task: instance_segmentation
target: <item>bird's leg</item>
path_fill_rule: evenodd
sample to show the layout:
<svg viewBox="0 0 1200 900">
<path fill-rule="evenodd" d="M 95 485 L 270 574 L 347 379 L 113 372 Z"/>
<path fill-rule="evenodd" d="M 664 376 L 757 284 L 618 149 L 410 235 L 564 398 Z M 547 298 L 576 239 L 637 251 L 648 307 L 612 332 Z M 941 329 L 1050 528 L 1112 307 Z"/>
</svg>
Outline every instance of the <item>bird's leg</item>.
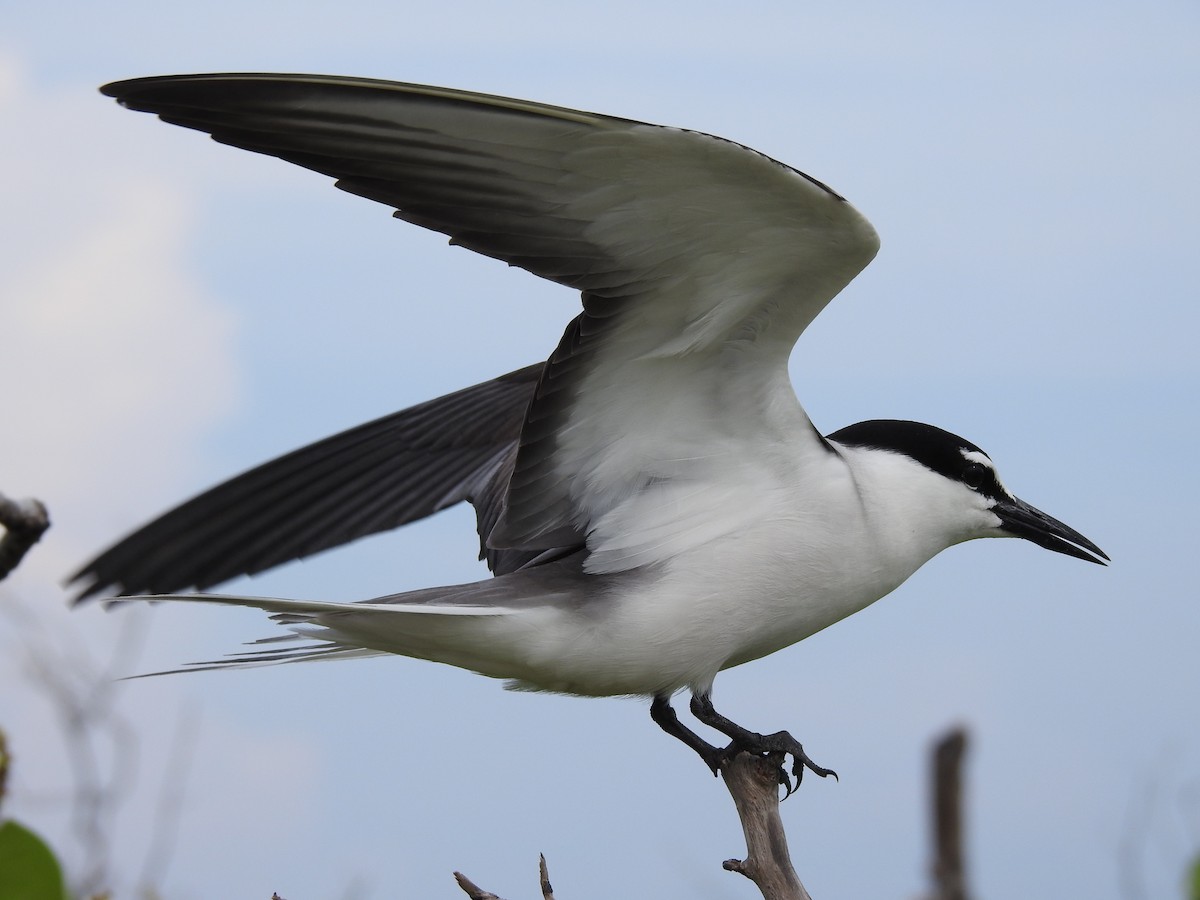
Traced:
<svg viewBox="0 0 1200 900">
<path fill-rule="evenodd" d="M 654 695 L 650 710 L 652 719 L 668 734 L 680 740 L 699 754 L 715 776 L 722 762 L 727 758 L 726 751 L 708 743 L 680 722 L 666 695 Z"/>
<path fill-rule="evenodd" d="M 728 736 L 732 742 L 722 753 L 731 755 L 739 750 L 761 755 L 773 753 L 791 754 L 793 758 L 792 773 L 799 786 L 805 768 L 822 777 L 831 775 L 837 779 L 836 772 L 816 765 L 805 753 L 801 744 L 786 731 L 765 735 L 749 731 L 728 719 L 714 709 L 709 693 L 693 694 L 690 704 L 691 711 L 698 720 Z M 781 780 L 790 794 L 793 789 L 781 768 Z"/>
</svg>

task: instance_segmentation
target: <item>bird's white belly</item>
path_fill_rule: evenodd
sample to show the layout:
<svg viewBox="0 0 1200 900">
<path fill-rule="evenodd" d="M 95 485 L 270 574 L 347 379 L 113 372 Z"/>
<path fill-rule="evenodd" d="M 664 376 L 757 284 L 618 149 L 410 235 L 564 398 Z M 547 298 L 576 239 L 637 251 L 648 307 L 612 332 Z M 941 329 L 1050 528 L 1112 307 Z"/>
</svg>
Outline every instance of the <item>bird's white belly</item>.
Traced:
<svg viewBox="0 0 1200 900">
<path fill-rule="evenodd" d="M 788 546 L 784 538 L 795 531 L 766 526 L 704 546 L 661 565 L 657 571 L 608 582 L 610 593 L 576 609 L 539 609 L 520 614 L 523 621 L 496 621 L 497 629 L 523 628 L 520 672 L 512 673 L 515 687 L 589 695 L 658 694 L 689 687 L 706 690 L 719 670 L 759 658 L 803 639 L 862 609 L 892 590 L 912 572 L 879 565 L 879 555 L 862 539 L 842 541 L 842 546 Z"/>
</svg>

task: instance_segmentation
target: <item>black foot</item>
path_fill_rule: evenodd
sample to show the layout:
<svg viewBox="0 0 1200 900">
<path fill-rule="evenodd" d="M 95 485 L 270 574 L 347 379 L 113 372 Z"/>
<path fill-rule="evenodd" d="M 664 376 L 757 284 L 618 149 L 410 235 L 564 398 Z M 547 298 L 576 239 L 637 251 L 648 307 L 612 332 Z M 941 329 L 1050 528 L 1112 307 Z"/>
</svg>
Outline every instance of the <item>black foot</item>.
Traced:
<svg viewBox="0 0 1200 900">
<path fill-rule="evenodd" d="M 731 738 L 731 743 L 721 751 L 722 762 L 727 761 L 740 751 L 761 756 L 777 755 L 780 761 L 779 778 L 789 796 L 801 783 L 806 769 L 823 778 L 829 776 L 837 777 L 836 772 L 818 765 L 806 754 L 801 744 L 786 731 L 765 735 L 750 731 L 729 720 L 715 710 L 708 695 L 694 695 L 689 706 L 697 719 Z M 782 764 L 789 753 L 793 759 L 791 774 L 795 779 L 794 787 Z"/>
<path fill-rule="evenodd" d="M 786 790 L 785 798 L 795 791 L 802 781 L 805 769 L 823 778 L 831 776 L 838 780 L 837 773 L 833 770 L 817 765 L 805 752 L 801 744 L 786 731 L 766 735 L 747 732 L 748 740 L 736 739 L 722 751 L 725 759 L 729 760 L 739 752 L 766 757 L 775 757 L 779 762 L 779 782 Z M 793 759 L 791 774 L 795 779 L 794 786 L 784 767 L 785 758 L 790 754 Z"/>
<path fill-rule="evenodd" d="M 650 711 L 652 718 L 664 731 L 682 741 L 696 752 L 715 776 L 739 753 L 744 752 L 777 760 L 779 767 L 779 781 L 789 796 L 801 783 L 805 769 L 821 777 L 837 776 L 833 770 L 819 766 L 805 753 L 801 744 L 786 731 L 765 735 L 750 731 L 727 719 L 715 710 L 708 695 L 693 695 L 691 709 L 696 718 L 731 738 L 731 743 L 722 749 L 711 745 L 681 723 L 665 694 L 653 698 Z M 790 775 L 796 779 L 794 785 L 784 766 L 788 754 L 794 759 Z"/>
</svg>

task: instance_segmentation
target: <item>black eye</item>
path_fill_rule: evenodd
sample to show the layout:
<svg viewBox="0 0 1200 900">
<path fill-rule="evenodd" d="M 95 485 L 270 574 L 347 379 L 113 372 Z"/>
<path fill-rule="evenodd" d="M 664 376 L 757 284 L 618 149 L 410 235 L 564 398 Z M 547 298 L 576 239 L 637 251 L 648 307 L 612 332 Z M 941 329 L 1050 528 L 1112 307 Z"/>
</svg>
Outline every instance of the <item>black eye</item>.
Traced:
<svg viewBox="0 0 1200 900">
<path fill-rule="evenodd" d="M 964 471 L 961 479 L 965 485 L 974 490 L 978 490 L 983 484 L 986 479 L 987 473 L 987 468 L 983 465 L 979 463 L 970 463 Z"/>
</svg>

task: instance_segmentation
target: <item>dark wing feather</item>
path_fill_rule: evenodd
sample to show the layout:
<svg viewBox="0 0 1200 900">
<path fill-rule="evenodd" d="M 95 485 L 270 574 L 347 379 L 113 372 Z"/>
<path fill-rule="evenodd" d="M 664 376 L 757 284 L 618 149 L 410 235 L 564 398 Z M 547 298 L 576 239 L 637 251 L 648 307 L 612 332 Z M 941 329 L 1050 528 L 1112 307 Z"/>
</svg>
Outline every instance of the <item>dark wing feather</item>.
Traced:
<svg viewBox="0 0 1200 900">
<path fill-rule="evenodd" d="M 243 574 L 251 574 L 419 519 L 466 499 L 476 504 L 483 543 L 498 514 L 522 422 L 542 366 L 538 364 L 358 426 L 270 461 L 209 490 L 152 521 L 84 565 L 70 580 L 87 583 L 78 600 L 103 593 L 131 594 L 176 592 L 190 588 L 204 589 Z M 538 554 L 506 552 L 489 554 L 488 563 L 497 573 L 517 568 Z"/>
<path fill-rule="evenodd" d="M 222 74 L 139 79 L 102 88 L 129 108 L 158 114 L 165 121 L 209 133 L 220 142 L 273 156 L 333 177 L 341 189 L 393 206 L 397 218 L 450 235 L 452 242 L 582 291 L 585 305 L 544 370 L 520 440 L 511 481 L 494 471 L 473 485 L 482 507 L 498 515 L 486 541 L 494 565 L 509 566 L 509 550 L 543 559 L 548 551 L 589 541 L 591 566 L 639 565 L 679 551 L 713 511 L 694 508 L 690 523 L 676 522 L 675 543 L 630 530 L 630 523 L 650 521 L 668 500 L 648 484 L 684 484 L 711 463 L 713 437 L 735 435 L 758 447 L 776 433 L 789 351 L 808 324 L 875 254 L 879 240 L 867 220 L 827 186 L 754 150 L 709 135 L 519 100 L 420 85 L 312 75 Z M 789 428 L 807 423 L 800 406 L 788 404 Z"/>
</svg>

